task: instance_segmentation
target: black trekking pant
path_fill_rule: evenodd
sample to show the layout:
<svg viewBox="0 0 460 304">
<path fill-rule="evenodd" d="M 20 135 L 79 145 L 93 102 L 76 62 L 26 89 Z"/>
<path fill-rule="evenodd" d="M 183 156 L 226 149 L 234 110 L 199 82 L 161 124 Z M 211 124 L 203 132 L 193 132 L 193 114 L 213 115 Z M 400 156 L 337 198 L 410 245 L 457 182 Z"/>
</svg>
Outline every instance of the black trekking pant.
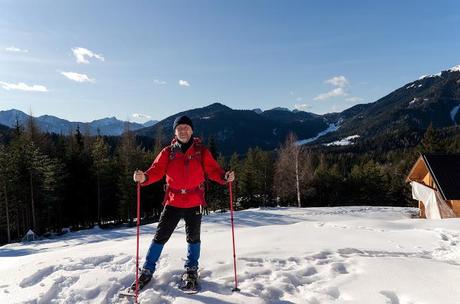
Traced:
<svg viewBox="0 0 460 304">
<path fill-rule="evenodd" d="M 164 208 L 161 214 L 154 239 L 154 242 L 160 244 L 165 244 L 169 239 L 182 217 L 185 221 L 186 239 L 187 243 L 192 244 L 200 243 L 200 239 L 201 221 L 202 217 L 201 210 L 200 206 L 189 208 L 179 208 L 167 205 Z"/>
</svg>

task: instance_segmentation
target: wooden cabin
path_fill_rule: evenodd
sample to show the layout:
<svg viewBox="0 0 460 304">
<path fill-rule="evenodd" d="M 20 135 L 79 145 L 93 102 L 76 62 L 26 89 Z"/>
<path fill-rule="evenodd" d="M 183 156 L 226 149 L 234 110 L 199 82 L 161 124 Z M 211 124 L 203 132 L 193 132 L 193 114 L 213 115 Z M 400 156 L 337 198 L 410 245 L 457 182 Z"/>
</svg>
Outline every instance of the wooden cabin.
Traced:
<svg viewBox="0 0 460 304">
<path fill-rule="evenodd" d="M 433 190 L 435 195 L 438 199 L 439 207 L 447 205 L 451 210 L 447 210 L 453 215 L 449 216 L 441 216 L 441 218 L 446 217 L 460 217 L 460 154 L 421 154 L 413 166 L 405 182 L 415 182 L 419 184 L 412 183 L 413 195 L 414 197 L 414 186 L 420 186 L 420 184 Z M 419 199 L 420 217 L 426 218 L 426 203 L 420 200 Z"/>
</svg>

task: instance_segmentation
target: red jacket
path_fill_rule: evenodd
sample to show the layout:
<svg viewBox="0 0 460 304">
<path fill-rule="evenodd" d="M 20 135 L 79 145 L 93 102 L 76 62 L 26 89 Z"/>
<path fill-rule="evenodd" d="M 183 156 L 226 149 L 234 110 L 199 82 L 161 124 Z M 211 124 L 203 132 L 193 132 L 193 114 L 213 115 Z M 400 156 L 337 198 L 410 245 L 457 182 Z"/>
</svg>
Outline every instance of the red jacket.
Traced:
<svg viewBox="0 0 460 304">
<path fill-rule="evenodd" d="M 169 205 L 181 208 L 188 208 L 206 204 L 204 198 L 204 189 L 205 173 L 209 179 L 223 185 L 227 183 L 224 178 L 225 172 L 219 165 L 213 157 L 209 150 L 202 144 L 199 138 L 193 138 L 193 142 L 184 155 L 181 150 L 175 138 L 172 142 L 171 145 L 163 149 L 158 155 L 148 170 L 145 172 L 146 180 L 141 186 L 146 186 L 160 180 L 165 174 L 167 186 L 164 201 L 164 205 Z"/>
</svg>

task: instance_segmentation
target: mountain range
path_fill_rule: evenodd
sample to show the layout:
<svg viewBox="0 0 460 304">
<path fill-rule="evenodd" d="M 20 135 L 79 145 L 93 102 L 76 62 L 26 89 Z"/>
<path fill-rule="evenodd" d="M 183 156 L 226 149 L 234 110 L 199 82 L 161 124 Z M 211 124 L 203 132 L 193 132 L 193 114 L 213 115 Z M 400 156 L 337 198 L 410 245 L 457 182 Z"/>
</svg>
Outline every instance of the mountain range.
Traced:
<svg viewBox="0 0 460 304">
<path fill-rule="evenodd" d="M 78 126 L 82 132 L 92 135 L 102 134 L 103 135 L 112 135 L 114 136 L 121 135 L 125 129 L 136 130 L 146 127 L 153 126 L 157 121 L 152 120 L 142 124 L 127 122 L 119 120 L 114 117 L 100 119 L 85 123 L 86 122 L 74 122 L 49 115 L 43 115 L 35 118 L 35 121 L 40 129 L 45 132 L 60 134 L 69 134 L 75 131 Z M 30 115 L 15 109 L 0 112 L 0 124 L 12 128 L 16 127 L 17 121 L 20 125 L 24 125 L 29 120 Z"/>
<path fill-rule="evenodd" d="M 357 134 L 363 137 L 375 136 L 383 133 L 401 129 L 424 130 L 431 124 L 436 128 L 442 128 L 454 126 L 460 123 L 460 116 L 458 112 L 460 105 L 460 65 L 434 75 L 423 76 L 418 79 L 403 86 L 372 103 L 356 105 L 342 112 L 336 117 L 341 121 L 338 135 L 350 135 Z"/>
<path fill-rule="evenodd" d="M 135 134 L 153 137 L 157 129 L 162 127 L 165 137 L 172 137 L 172 124 L 175 118 L 180 115 L 187 115 L 194 121 L 196 133 L 205 138 L 214 137 L 218 147 L 225 154 L 234 152 L 245 153 L 249 147 L 257 146 L 266 150 L 276 149 L 285 139 L 289 132 L 294 132 L 299 139 L 299 144 L 309 144 L 340 145 L 372 140 L 384 136 L 391 138 L 402 136 L 412 133 L 423 134 L 430 124 L 437 128 L 449 128 L 460 124 L 460 65 L 433 75 L 423 76 L 416 80 L 406 84 L 374 102 L 356 105 L 339 113 L 330 113 L 321 115 L 300 111 L 291 111 L 285 108 L 277 108 L 265 111 L 259 109 L 251 110 L 236 110 L 218 103 L 212 104 L 206 107 L 185 111 L 171 116 L 159 122 L 154 126 L 137 130 Z"/>
<path fill-rule="evenodd" d="M 175 118 L 181 115 L 188 115 L 193 121 L 195 134 L 207 140 L 212 137 L 220 151 L 227 155 L 232 152 L 245 153 L 248 148 L 257 146 L 266 150 L 276 149 L 285 139 L 289 132 L 294 132 L 299 139 L 299 144 L 351 144 L 384 136 L 393 137 L 412 132 L 422 133 L 431 123 L 436 128 L 449 128 L 460 124 L 460 65 L 433 75 L 428 75 L 406 84 L 374 102 L 356 105 L 339 113 L 330 113 L 322 115 L 283 108 L 276 108 L 264 111 L 260 109 L 248 110 L 233 109 L 220 103 L 214 103 L 205 107 L 193 109 L 175 114 L 149 126 L 132 123 L 128 123 L 130 129 L 140 136 L 154 137 L 160 127 L 163 135 L 166 139 L 173 137 L 172 125 Z M 66 133 L 79 125 L 82 130 L 88 129 L 91 134 L 97 134 L 98 129 L 101 134 L 110 135 L 118 135 L 122 133 L 126 123 L 112 117 L 94 121 L 90 123 L 69 122 L 52 116 L 45 115 L 37 118 L 40 128 L 46 131 L 58 133 Z M 27 118 L 26 114 L 16 110 L 0 111 L 0 123 L 10 127 L 15 126 L 17 116 L 20 122 Z"/>
</svg>

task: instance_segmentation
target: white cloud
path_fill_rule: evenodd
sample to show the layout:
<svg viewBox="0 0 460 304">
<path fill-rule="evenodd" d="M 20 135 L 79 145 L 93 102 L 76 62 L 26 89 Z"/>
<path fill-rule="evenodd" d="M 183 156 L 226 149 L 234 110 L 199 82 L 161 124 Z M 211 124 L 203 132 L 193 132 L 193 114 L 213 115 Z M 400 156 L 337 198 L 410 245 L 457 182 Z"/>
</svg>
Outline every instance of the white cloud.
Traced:
<svg viewBox="0 0 460 304">
<path fill-rule="evenodd" d="M 21 49 L 14 46 L 9 46 L 11 47 L 7 47 L 6 46 L 5 51 L 12 52 L 17 52 L 28 53 L 28 50 L 24 49 Z"/>
<path fill-rule="evenodd" d="M 85 48 L 79 47 L 72 49 L 72 51 L 75 57 L 76 57 L 77 63 L 85 63 L 85 64 L 89 63 L 88 59 L 85 57 L 91 58 L 95 58 L 100 60 L 103 61 L 105 60 L 103 56 L 99 54 L 97 54 Z"/>
<path fill-rule="evenodd" d="M 342 96 L 346 96 L 348 95 L 343 88 L 340 87 L 328 92 L 320 94 L 313 99 L 316 100 L 323 100 L 328 99 L 332 97 Z"/>
<path fill-rule="evenodd" d="M 168 83 L 166 81 L 155 79 L 154 82 L 155 84 L 160 85 L 165 85 Z"/>
<path fill-rule="evenodd" d="M 73 72 L 61 72 L 61 74 L 71 80 L 78 82 L 94 82 L 94 79 L 89 78 L 86 74 L 81 74 Z"/>
<path fill-rule="evenodd" d="M 363 100 L 364 99 L 359 97 L 353 96 L 351 97 L 349 97 L 345 99 L 346 101 L 353 102 L 358 102 Z"/>
<path fill-rule="evenodd" d="M 188 81 L 184 80 L 179 80 L 178 82 L 180 86 L 182 86 L 189 87 L 190 85 L 190 83 Z"/>
<path fill-rule="evenodd" d="M 344 76 L 340 75 L 341 76 L 336 76 L 325 81 L 325 83 L 330 84 L 336 87 L 336 88 L 328 92 L 317 95 L 314 99 L 315 100 L 325 100 L 334 97 L 342 96 L 346 96 L 350 95 L 346 92 L 346 88 L 350 85 L 348 81 Z"/>
<path fill-rule="evenodd" d="M 347 79 L 344 76 L 340 75 L 341 76 L 336 76 L 332 78 L 325 81 L 325 83 L 331 84 L 337 87 L 343 88 L 349 85 L 349 83 Z"/>
<path fill-rule="evenodd" d="M 312 105 L 304 104 L 294 104 L 294 108 L 301 111 L 304 111 L 312 107 L 310 106 Z"/>
<path fill-rule="evenodd" d="M 132 117 L 139 119 L 149 119 L 152 117 L 150 116 L 145 114 L 135 113 L 131 115 L 134 116 Z"/>
<path fill-rule="evenodd" d="M 12 83 L 8 83 L 6 82 L 0 81 L 0 85 L 3 89 L 8 90 L 18 90 L 25 91 L 44 92 L 48 92 L 48 90 L 45 86 L 41 85 L 28 85 L 24 83 L 21 82 L 16 84 Z"/>
</svg>

